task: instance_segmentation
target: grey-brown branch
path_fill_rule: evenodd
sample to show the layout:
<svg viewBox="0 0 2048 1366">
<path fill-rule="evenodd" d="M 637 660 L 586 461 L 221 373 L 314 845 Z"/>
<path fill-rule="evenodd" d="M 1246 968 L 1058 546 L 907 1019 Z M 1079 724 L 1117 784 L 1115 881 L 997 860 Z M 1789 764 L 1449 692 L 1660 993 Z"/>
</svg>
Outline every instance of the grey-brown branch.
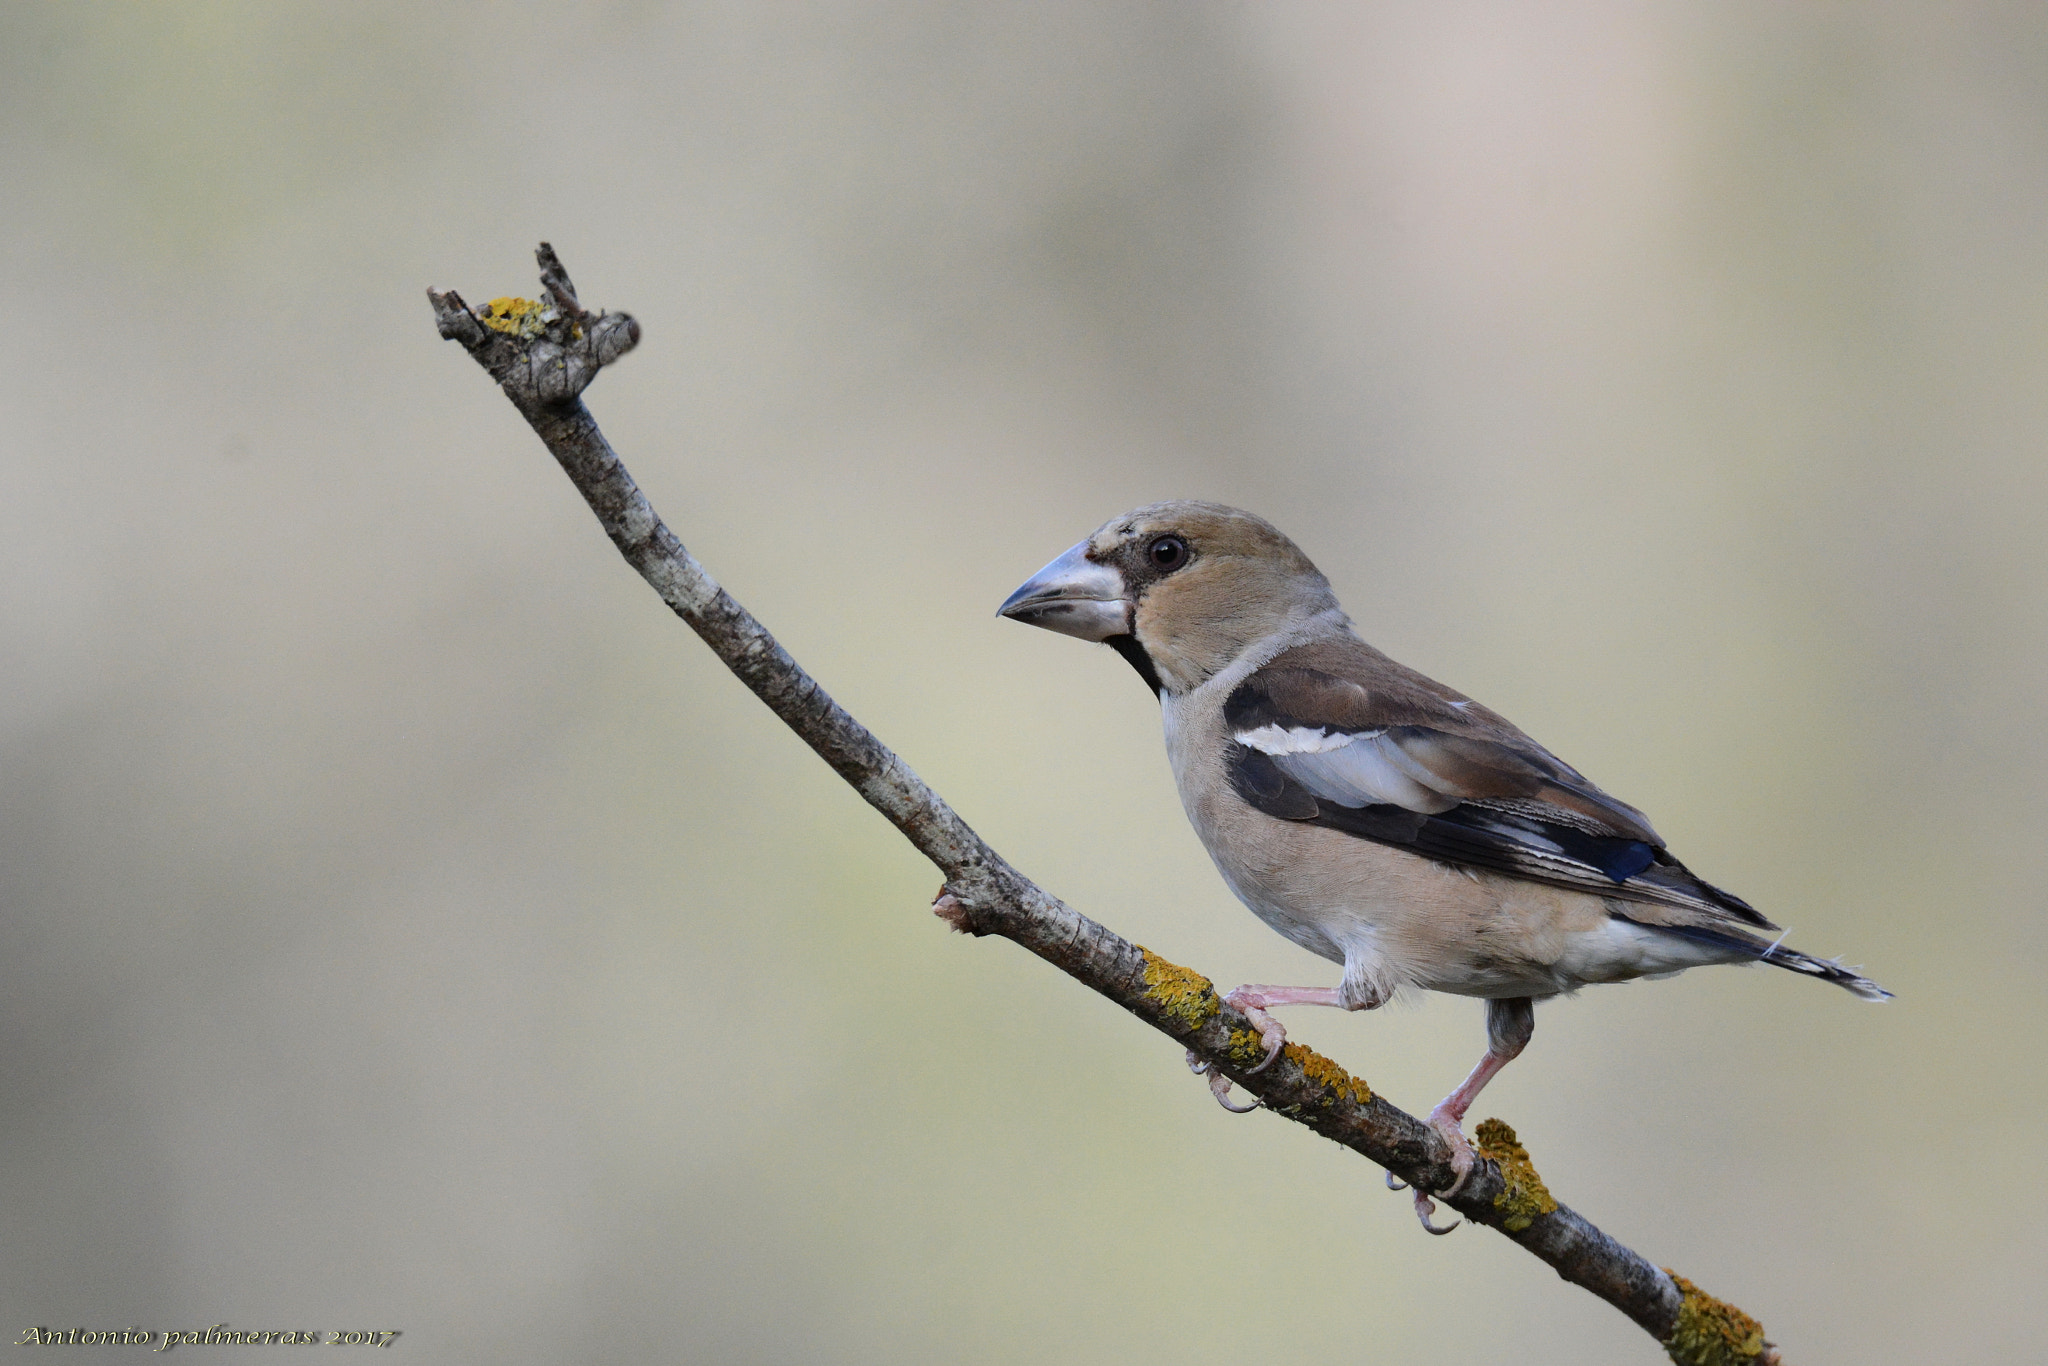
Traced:
<svg viewBox="0 0 2048 1366">
<path fill-rule="evenodd" d="M 942 872 L 945 884 L 934 909 L 959 931 L 1011 939 L 1129 1011 L 1258 1097 L 1263 1107 L 1353 1150 L 1418 1188 L 1439 1191 L 1453 1180 L 1450 1150 L 1429 1125 L 1390 1104 L 1329 1059 L 1292 1042 L 1271 1066 L 1253 1073 L 1264 1047 L 1251 1023 L 1222 1001 L 1208 979 L 1152 954 L 1064 904 L 1010 866 L 898 757 L 824 691 L 750 614 L 699 565 L 642 494 L 578 396 L 599 371 L 638 343 L 639 325 L 628 315 L 585 310 L 551 246 L 539 247 L 542 299 L 502 298 L 472 309 L 453 291 L 428 290 L 442 337 L 459 341 L 488 372 L 554 455 L 622 555 L 740 679 Z M 1703 1366 L 1778 1360 L 1754 1320 L 1652 1264 L 1549 1196 L 1508 1126 L 1489 1120 L 1478 1132 L 1482 1161 L 1462 1191 L 1446 1201 L 1469 1221 L 1492 1227 L 1631 1318 L 1681 1362 Z"/>
</svg>

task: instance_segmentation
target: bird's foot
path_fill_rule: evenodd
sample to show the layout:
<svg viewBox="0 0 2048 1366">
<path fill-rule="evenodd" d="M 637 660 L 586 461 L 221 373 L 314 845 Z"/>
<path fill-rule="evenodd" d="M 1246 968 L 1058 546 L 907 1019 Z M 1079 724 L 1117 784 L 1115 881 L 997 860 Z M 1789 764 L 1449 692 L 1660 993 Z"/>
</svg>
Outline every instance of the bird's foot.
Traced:
<svg viewBox="0 0 2048 1366">
<path fill-rule="evenodd" d="M 1265 1049 L 1265 1056 L 1250 1072 L 1260 1072 L 1277 1058 L 1286 1041 L 1286 1029 L 1268 1012 L 1271 1006 L 1309 1004 L 1331 1006 L 1340 1006 L 1337 989 L 1243 984 L 1223 996 L 1224 1003 L 1243 1014 L 1259 1033 Z"/>
<path fill-rule="evenodd" d="M 1286 1032 L 1281 1023 L 1266 1011 L 1265 1006 L 1279 1003 L 1269 998 L 1262 989 L 1250 986 L 1240 986 L 1223 996 L 1223 1002 L 1243 1014 L 1259 1033 L 1265 1052 L 1260 1062 L 1249 1070 L 1254 1073 L 1263 1070 L 1279 1055 L 1286 1041 Z"/>
<path fill-rule="evenodd" d="M 1245 1016 L 1259 1035 L 1265 1054 L 1256 1065 L 1247 1069 L 1248 1075 L 1262 1071 L 1279 1056 L 1286 1041 L 1285 1029 L 1267 1010 L 1272 1006 L 1298 1004 L 1339 1005 L 1337 989 L 1244 984 L 1222 996 L 1224 1003 Z M 1246 1106 L 1234 1105 L 1229 1098 L 1232 1084 L 1229 1078 L 1190 1052 L 1188 1058 L 1190 1068 L 1198 1075 L 1206 1075 L 1213 1095 L 1224 1108 L 1235 1113 L 1245 1113 L 1257 1107 L 1257 1102 Z"/>
<path fill-rule="evenodd" d="M 1197 1075 L 1206 1077 L 1212 1095 L 1223 1108 L 1233 1113 L 1248 1113 L 1258 1107 L 1258 1100 L 1243 1106 L 1232 1103 L 1231 1096 L 1233 1083 L 1230 1078 L 1190 1050 L 1186 1055 L 1189 1069 Z"/>
<path fill-rule="evenodd" d="M 1451 1184 L 1437 1193 L 1444 1196 L 1456 1195 L 1462 1190 L 1476 1166 L 1476 1156 L 1469 1141 L 1461 1131 L 1462 1111 L 1449 1111 L 1444 1104 L 1439 1104 L 1430 1114 L 1429 1123 L 1451 1150 L 1454 1178 Z"/>
</svg>

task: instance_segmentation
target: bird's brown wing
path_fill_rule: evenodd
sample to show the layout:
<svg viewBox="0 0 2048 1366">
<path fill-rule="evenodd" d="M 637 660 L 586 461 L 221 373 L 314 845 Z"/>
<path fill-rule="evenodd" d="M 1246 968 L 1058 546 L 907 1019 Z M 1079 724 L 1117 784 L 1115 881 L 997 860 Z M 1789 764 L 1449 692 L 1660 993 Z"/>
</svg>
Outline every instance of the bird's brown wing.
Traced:
<svg viewBox="0 0 2048 1366">
<path fill-rule="evenodd" d="M 1234 789 L 1252 806 L 1280 819 L 1312 822 L 1447 862 L 1640 903 L 1646 920 L 1663 921 L 1652 906 L 1677 911 L 1676 920 L 1738 921 L 1767 929 L 1770 923 L 1745 902 L 1695 877 L 1670 855 L 1642 812 L 1611 797 L 1497 714 L 1396 662 L 1352 637 L 1286 651 L 1243 681 L 1226 700 L 1223 717 L 1233 739 L 1229 764 Z"/>
</svg>

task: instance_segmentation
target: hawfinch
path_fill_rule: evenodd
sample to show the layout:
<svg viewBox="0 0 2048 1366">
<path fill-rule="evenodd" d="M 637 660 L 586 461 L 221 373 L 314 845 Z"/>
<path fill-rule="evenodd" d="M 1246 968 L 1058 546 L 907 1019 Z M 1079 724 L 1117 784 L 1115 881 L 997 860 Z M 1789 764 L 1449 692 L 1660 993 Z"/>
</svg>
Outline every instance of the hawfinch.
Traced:
<svg viewBox="0 0 2048 1366">
<path fill-rule="evenodd" d="M 1839 965 L 1783 947 L 1765 916 L 1680 864 L 1641 811 L 1610 796 L 1495 712 L 1391 659 L 1355 636 L 1326 579 L 1290 540 L 1258 516 L 1211 503 L 1178 501 L 1150 505 L 1113 520 L 1026 581 L 999 609 L 1002 616 L 1116 648 L 1161 700 L 1169 761 L 1187 815 L 1230 889 L 1264 922 L 1303 948 L 1344 966 L 1336 988 L 1244 985 L 1225 998 L 1259 1027 L 1271 1062 L 1286 1036 L 1266 1008 L 1299 1003 L 1369 1010 L 1414 987 L 1485 999 L 1489 1047 L 1469 1078 L 1434 1108 L 1429 1120 L 1452 1148 L 1458 1190 L 1475 1163 L 1461 1120 L 1484 1085 L 1530 1041 L 1534 1002 L 1596 983 L 1663 976 L 1706 964 L 1764 962 L 1843 987 L 1869 1001 L 1890 993 Z M 1211 1086 L 1228 1107 L 1229 1080 L 1212 1073 Z M 1430 1226 L 1427 1194 L 1416 1192 L 1418 1215 Z"/>
</svg>

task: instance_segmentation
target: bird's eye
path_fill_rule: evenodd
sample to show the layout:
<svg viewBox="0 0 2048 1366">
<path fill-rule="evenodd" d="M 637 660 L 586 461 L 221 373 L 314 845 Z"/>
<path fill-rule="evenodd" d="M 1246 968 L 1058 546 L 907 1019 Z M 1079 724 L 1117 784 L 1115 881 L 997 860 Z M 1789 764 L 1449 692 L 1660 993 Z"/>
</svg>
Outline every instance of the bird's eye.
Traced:
<svg viewBox="0 0 2048 1366">
<path fill-rule="evenodd" d="M 1154 566 L 1163 571 L 1171 571 L 1181 566 L 1189 556 L 1186 542 L 1178 536 L 1168 535 L 1155 538 L 1148 547 L 1148 554 Z"/>
</svg>

